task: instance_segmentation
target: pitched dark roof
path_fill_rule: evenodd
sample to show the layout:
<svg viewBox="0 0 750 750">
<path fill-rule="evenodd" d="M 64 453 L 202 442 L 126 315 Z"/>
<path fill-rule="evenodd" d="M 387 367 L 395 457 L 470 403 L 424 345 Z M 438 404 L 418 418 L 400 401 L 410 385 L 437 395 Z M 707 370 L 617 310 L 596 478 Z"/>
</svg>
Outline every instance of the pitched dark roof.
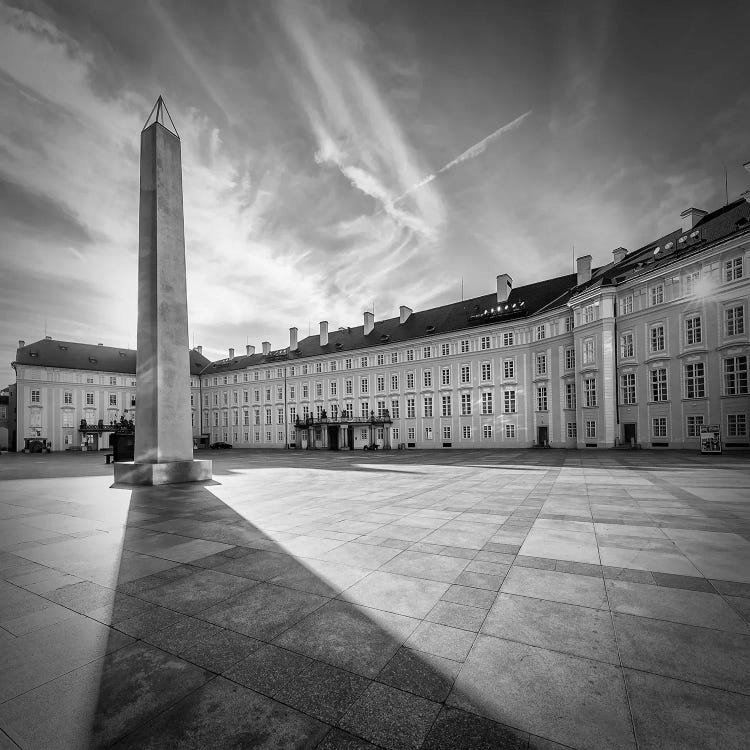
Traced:
<svg viewBox="0 0 750 750">
<path fill-rule="evenodd" d="M 285 349 L 268 355 L 260 354 L 244 355 L 212 362 L 205 370 L 205 375 L 241 369 L 251 366 L 266 364 L 271 366 L 280 361 L 292 361 L 327 354 L 349 352 L 459 331 L 488 323 L 499 323 L 525 317 L 549 308 L 552 302 L 562 305 L 576 281 L 576 274 L 571 274 L 512 289 L 507 302 L 507 310 L 499 308 L 495 292 L 467 300 L 412 313 L 402 325 L 398 317 L 375 322 L 373 331 L 365 336 L 363 325 L 335 330 L 329 333 L 329 344 L 321 347 L 318 335 L 309 336 L 299 341 L 297 351 L 291 352 Z"/>
<path fill-rule="evenodd" d="M 16 360 L 18 364 L 132 374 L 136 374 L 136 351 L 131 349 L 123 349 L 99 345 L 54 340 L 50 338 L 46 338 L 17 349 Z M 190 352 L 190 370 L 192 375 L 197 375 L 209 364 L 209 360 L 193 348 Z"/>
</svg>

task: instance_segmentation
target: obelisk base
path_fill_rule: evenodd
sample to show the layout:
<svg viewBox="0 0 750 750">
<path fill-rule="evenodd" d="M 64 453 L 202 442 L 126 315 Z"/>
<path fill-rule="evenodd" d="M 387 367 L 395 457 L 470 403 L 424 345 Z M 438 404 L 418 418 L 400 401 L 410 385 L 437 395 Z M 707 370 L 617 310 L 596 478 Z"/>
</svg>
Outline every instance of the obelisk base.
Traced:
<svg viewBox="0 0 750 750">
<path fill-rule="evenodd" d="M 114 464 L 114 479 L 116 483 L 132 485 L 146 486 L 206 481 L 212 479 L 212 460 L 198 460 L 176 461 L 154 463 L 118 462 Z"/>
</svg>

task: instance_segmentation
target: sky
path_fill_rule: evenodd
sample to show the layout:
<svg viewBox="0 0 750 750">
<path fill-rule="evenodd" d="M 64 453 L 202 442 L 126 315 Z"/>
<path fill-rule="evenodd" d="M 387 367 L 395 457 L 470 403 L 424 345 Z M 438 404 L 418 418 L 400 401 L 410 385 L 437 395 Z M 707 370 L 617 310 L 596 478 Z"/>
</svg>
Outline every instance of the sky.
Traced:
<svg viewBox="0 0 750 750">
<path fill-rule="evenodd" d="M 595 266 L 606 263 L 619 245 L 632 250 L 681 225 L 680 211 L 692 206 L 712 211 L 725 203 L 725 175 L 730 200 L 750 188 L 749 96 L 746 37 L 750 5 L 742 2 L 562 2 L 481 0 L 238 0 L 225 2 L 66 0 L 57 2 L 0 0 L 0 385 L 14 381 L 11 363 L 19 338 L 29 343 L 43 337 L 136 348 L 139 134 L 157 97 L 162 94 L 181 137 L 190 343 L 214 360 L 268 340 L 274 350 L 288 345 L 291 325 L 304 337 L 326 319 L 332 328 L 361 325 L 363 312 L 374 308 L 376 320 L 398 315 L 399 304 L 421 309 L 493 291 L 497 274 L 509 273 L 517 286 L 574 271 L 574 255 L 592 254 Z"/>
</svg>

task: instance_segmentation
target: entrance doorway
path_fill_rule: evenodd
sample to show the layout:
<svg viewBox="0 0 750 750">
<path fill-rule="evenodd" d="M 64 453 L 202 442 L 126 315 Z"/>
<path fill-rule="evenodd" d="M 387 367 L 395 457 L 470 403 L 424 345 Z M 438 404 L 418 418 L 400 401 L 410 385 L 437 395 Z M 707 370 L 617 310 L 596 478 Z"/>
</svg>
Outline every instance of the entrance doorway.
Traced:
<svg viewBox="0 0 750 750">
<path fill-rule="evenodd" d="M 354 450 L 354 430 L 351 425 L 347 427 L 347 445 L 350 450 Z"/>
<path fill-rule="evenodd" d="M 548 441 L 548 426 L 537 426 L 537 441 L 538 445 L 543 446 L 547 445 Z"/>
<path fill-rule="evenodd" d="M 630 445 L 634 445 L 637 441 L 637 423 L 623 423 L 623 432 L 624 440 L 625 444 Z"/>
<path fill-rule="evenodd" d="M 339 450 L 339 434 L 340 428 L 337 426 L 328 426 L 328 446 L 330 450 Z"/>
</svg>

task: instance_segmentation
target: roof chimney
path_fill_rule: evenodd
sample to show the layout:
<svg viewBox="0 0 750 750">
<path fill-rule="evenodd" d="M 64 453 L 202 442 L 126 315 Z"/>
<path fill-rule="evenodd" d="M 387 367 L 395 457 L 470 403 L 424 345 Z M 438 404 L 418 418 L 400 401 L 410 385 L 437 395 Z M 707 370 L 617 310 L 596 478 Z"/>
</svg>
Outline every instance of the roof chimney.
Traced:
<svg viewBox="0 0 750 750">
<path fill-rule="evenodd" d="M 235 352 L 234 348 L 229 348 L 228 353 L 229 358 L 232 359 L 234 358 Z"/>
<path fill-rule="evenodd" d="M 290 327 L 289 331 L 290 335 L 290 340 L 289 347 L 290 351 L 298 351 L 298 329 L 295 327 Z"/>
<path fill-rule="evenodd" d="M 400 308 L 400 324 L 404 324 L 411 315 L 413 311 L 411 308 L 402 305 Z"/>
<path fill-rule="evenodd" d="M 707 211 L 692 207 L 681 212 L 680 216 L 686 220 L 690 225 L 685 229 L 692 229 L 707 213 Z"/>
<path fill-rule="evenodd" d="M 503 303 L 507 302 L 512 288 L 512 278 L 507 274 L 502 274 L 497 276 L 496 280 L 497 284 L 497 303 Z"/>
<path fill-rule="evenodd" d="M 253 345 L 248 345 L 250 344 L 246 345 L 246 355 L 249 356 L 253 355 L 255 352 L 255 346 Z"/>
<path fill-rule="evenodd" d="M 328 321 L 320 321 L 320 347 L 328 345 Z"/>
<path fill-rule="evenodd" d="M 364 335 L 368 335 L 373 331 L 374 327 L 374 313 L 367 311 L 364 314 Z"/>
<path fill-rule="evenodd" d="M 585 284 L 591 280 L 591 273 L 592 255 L 587 255 L 576 258 L 577 285 Z"/>
<path fill-rule="evenodd" d="M 45 335 L 45 340 L 52 340 L 52 336 L 47 335 L 46 337 Z"/>
<path fill-rule="evenodd" d="M 23 340 L 19 340 L 18 343 L 18 348 L 23 348 L 25 345 L 25 341 Z"/>
<path fill-rule="evenodd" d="M 626 248 L 619 247 L 613 250 L 613 260 L 615 264 L 620 263 L 626 256 L 628 252 Z"/>
<path fill-rule="evenodd" d="M 270 354 L 271 348 L 271 343 L 267 341 L 263 341 L 265 342 L 262 342 L 262 352 L 265 356 L 266 355 Z"/>
<path fill-rule="evenodd" d="M 196 351 L 200 354 L 202 354 L 202 345 L 198 345 L 200 346 L 195 347 Z"/>
</svg>

